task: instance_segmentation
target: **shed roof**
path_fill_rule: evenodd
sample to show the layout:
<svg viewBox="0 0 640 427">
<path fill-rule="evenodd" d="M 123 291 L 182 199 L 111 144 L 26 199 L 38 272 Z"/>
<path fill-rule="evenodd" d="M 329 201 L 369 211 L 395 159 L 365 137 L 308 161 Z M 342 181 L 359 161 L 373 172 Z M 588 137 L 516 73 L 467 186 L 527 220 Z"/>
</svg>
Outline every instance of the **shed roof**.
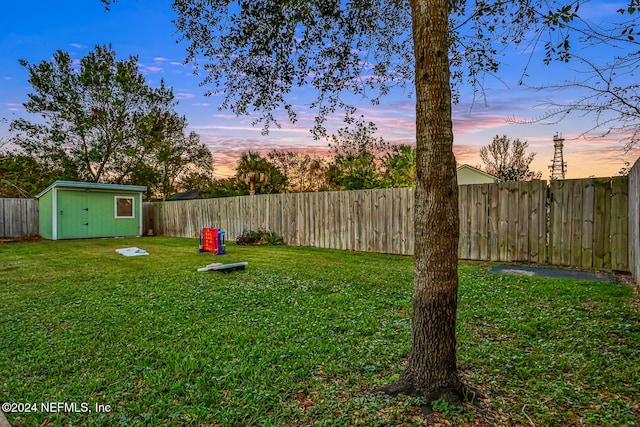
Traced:
<svg viewBox="0 0 640 427">
<path fill-rule="evenodd" d="M 147 190 L 147 186 L 142 186 L 118 184 L 111 184 L 88 182 L 67 181 L 57 180 L 36 196 L 36 198 L 39 198 L 53 188 L 77 188 L 91 190 L 104 190 L 119 191 L 142 192 Z"/>
</svg>

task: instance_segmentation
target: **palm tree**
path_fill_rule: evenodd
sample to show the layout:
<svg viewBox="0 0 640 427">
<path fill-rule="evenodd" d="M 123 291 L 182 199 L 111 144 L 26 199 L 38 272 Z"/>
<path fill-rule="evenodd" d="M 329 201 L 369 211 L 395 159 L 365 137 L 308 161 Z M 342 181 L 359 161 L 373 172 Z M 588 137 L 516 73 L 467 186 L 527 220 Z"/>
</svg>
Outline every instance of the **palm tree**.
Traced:
<svg viewBox="0 0 640 427">
<path fill-rule="evenodd" d="M 236 170 L 238 179 L 250 186 L 250 195 L 255 195 L 255 183 L 266 183 L 268 180 L 268 172 L 270 169 L 270 163 L 258 153 L 249 151 L 242 153 Z"/>
</svg>

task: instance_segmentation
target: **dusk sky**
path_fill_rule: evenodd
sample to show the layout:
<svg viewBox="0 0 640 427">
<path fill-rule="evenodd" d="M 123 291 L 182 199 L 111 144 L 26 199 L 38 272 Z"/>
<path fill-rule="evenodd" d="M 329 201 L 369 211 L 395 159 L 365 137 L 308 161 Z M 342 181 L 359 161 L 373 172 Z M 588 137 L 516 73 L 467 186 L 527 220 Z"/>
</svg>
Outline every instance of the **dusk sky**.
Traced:
<svg viewBox="0 0 640 427">
<path fill-rule="evenodd" d="M 120 60 L 134 54 L 139 57 L 139 66 L 151 86 L 156 86 L 162 78 L 172 87 L 179 103 L 176 110 L 187 117 L 191 130 L 197 132 L 213 153 L 217 176 L 229 175 L 241 152 L 251 149 L 265 153 L 274 148 L 293 149 L 322 154 L 328 153 L 327 141 L 314 141 L 309 131 L 315 114 L 306 107 L 313 98 L 303 89 L 296 96 L 300 120 L 294 125 L 284 122 L 281 129 L 273 129 L 268 136 L 262 136 L 260 127 L 250 126 L 255 117 L 236 117 L 230 112 L 217 109 L 223 96 L 203 96 L 208 88 L 199 86 L 202 76 L 194 76 L 192 64 L 184 64 L 187 44 L 179 43 L 173 22 L 175 16 L 167 0 L 122 0 L 107 13 L 99 0 L 4 2 L 0 21 L 0 118 L 11 120 L 20 117 L 37 119 L 25 113 L 23 105 L 30 91 L 27 72 L 18 62 L 19 58 L 34 63 L 50 59 L 57 49 L 69 52 L 74 59 L 80 59 L 98 44 L 111 44 Z M 506 117 L 531 119 L 543 116 L 545 109 L 544 100 L 552 98 L 569 100 L 577 94 L 568 92 L 544 93 L 518 86 L 517 82 L 528 57 L 509 54 L 502 58 L 504 66 L 498 78 L 487 78 L 487 98 L 473 100 L 470 90 L 463 90 L 460 104 L 454 106 L 455 153 L 459 164 L 481 165 L 479 150 L 481 146 L 489 144 L 496 134 L 529 141 L 530 150 L 538 153 L 531 168 L 542 171 L 544 180 L 549 178 L 548 167 L 553 157 L 553 135 L 560 132 L 566 139 L 564 154 L 568 167 L 568 178 L 616 175 L 625 160 L 633 164 L 640 154 L 638 149 L 625 154 L 620 139 L 614 135 L 606 138 L 586 140 L 578 136 L 590 127 L 590 117 L 575 117 L 557 124 L 509 124 Z M 378 135 L 392 143 L 415 144 L 415 101 L 408 91 L 396 90 L 382 100 L 381 104 L 374 107 L 366 100 L 359 101 L 359 113 L 378 125 Z M 531 84 L 543 84 L 570 78 L 572 71 L 562 65 L 545 66 L 537 60 L 529 71 Z M 625 2 L 593 1 L 580 8 L 580 12 L 591 19 L 608 20 Z M 341 116 L 331 119 L 330 129 L 341 127 Z M 6 132 L 6 126 L 1 126 L 0 132 Z"/>
</svg>

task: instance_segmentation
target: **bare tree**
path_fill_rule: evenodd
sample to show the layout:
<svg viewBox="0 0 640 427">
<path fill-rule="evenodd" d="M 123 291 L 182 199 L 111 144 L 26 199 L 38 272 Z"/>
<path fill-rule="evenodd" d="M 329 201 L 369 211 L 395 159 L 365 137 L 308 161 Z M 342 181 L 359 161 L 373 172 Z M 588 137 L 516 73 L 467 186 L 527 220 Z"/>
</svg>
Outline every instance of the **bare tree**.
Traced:
<svg viewBox="0 0 640 427">
<path fill-rule="evenodd" d="M 485 171 L 490 174 L 495 176 L 502 181 L 518 181 L 536 179 L 540 179 L 542 172 L 534 172 L 530 170 L 530 164 L 534 160 L 536 153 L 526 153 L 528 146 L 528 142 L 518 139 L 512 140 L 505 135 L 500 136 L 496 135 L 491 144 L 481 147 L 480 152 L 481 159 L 485 165 Z"/>
<path fill-rule="evenodd" d="M 556 124 L 566 117 L 572 115 L 584 117 L 585 128 L 579 136 L 588 139 L 602 138 L 608 136 L 614 136 L 619 138 L 627 152 L 639 143 L 640 137 L 640 84 L 637 77 L 640 67 L 640 41 L 636 40 L 635 27 L 640 4 L 637 0 L 631 0 L 626 8 L 618 10 L 621 17 L 620 22 L 610 24 L 606 29 L 591 27 L 581 35 L 589 45 L 605 45 L 608 49 L 601 49 L 596 59 L 589 58 L 584 50 L 579 54 L 567 51 L 565 60 L 572 63 L 570 74 L 572 78 L 555 83 L 531 87 L 539 91 L 551 91 L 555 93 L 578 89 L 579 97 L 565 101 L 558 101 L 557 95 L 544 101 L 550 109 L 542 116 L 530 119 L 509 118 L 509 121 L 517 123 L 541 123 Z M 602 52 L 611 52 L 610 56 Z M 630 51 L 622 47 L 630 47 Z"/>
<path fill-rule="evenodd" d="M 546 103 L 550 108 L 548 112 L 539 117 L 525 120 L 508 119 L 517 123 L 532 123 L 541 122 L 556 124 L 569 115 L 576 115 L 587 118 L 584 122 L 589 124 L 579 136 L 587 138 L 601 138 L 611 135 L 619 137 L 627 151 L 637 145 L 640 137 L 640 85 L 635 78 L 640 64 L 640 51 L 621 57 L 616 57 L 610 62 L 603 65 L 599 65 L 585 58 L 575 57 L 576 61 L 582 64 L 583 68 L 573 70 L 574 79 L 535 88 L 540 91 L 553 90 L 553 91 L 579 89 L 582 95 L 566 102 L 559 102 L 554 98 L 547 99 Z"/>
</svg>

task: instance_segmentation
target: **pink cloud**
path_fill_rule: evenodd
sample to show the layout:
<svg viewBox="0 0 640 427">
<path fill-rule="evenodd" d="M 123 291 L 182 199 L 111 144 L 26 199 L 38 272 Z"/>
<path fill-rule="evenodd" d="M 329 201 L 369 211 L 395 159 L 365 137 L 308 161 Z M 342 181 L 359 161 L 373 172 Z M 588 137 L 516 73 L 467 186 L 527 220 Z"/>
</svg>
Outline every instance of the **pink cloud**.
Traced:
<svg viewBox="0 0 640 427">
<path fill-rule="evenodd" d="M 399 109 L 406 110 L 415 111 L 415 101 L 407 101 L 405 102 L 397 102 L 393 103 L 394 110 L 395 109 Z"/>
<path fill-rule="evenodd" d="M 458 145 L 454 144 L 453 151 L 457 162 L 461 164 L 469 164 L 474 165 L 478 163 L 479 157 L 479 147 L 470 145 Z"/>
<path fill-rule="evenodd" d="M 380 128 L 402 129 L 408 133 L 415 134 L 415 120 L 410 120 L 398 118 L 377 118 L 375 123 L 382 123 L 382 125 L 378 127 Z"/>
<path fill-rule="evenodd" d="M 213 154 L 215 169 L 215 175 L 220 178 L 227 177 L 234 175 L 237 163 L 242 153 L 248 151 L 257 152 L 264 156 L 270 151 L 274 149 L 284 149 L 312 155 L 318 155 L 324 157 L 329 156 L 329 150 L 328 146 L 315 146 L 311 145 L 302 147 L 293 145 L 282 144 L 278 145 L 263 138 L 238 138 L 227 136 L 220 137 L 214 136 L 206 136 L 201 139 L 210 149 Z"/>
<path fill-rule="evenodd" d="M 499 128 L 506 124 L 505 118 L 503 116 L 491 115 L 476 115 L 472 114 L 466 115 L 456 115 L 453 116 L 453 130 L 455 135 L 471 134 L 481 130 Z"/>
</svg>

